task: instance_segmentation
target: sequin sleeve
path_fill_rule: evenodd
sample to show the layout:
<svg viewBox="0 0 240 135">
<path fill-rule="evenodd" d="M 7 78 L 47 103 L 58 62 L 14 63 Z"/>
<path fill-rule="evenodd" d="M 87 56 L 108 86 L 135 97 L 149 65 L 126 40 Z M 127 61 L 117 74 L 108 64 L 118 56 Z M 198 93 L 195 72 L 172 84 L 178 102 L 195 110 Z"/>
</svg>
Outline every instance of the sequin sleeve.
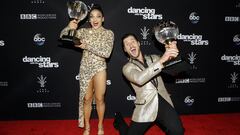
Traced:
<svg viewBox="0 0 240 135">
<path fill-rule="evenodd" d="M 80 40 L 82 35 L 83 35 L 84 31 L 87 31 L 83 28 L 79 28 L 81 29 L 77 29 L 76 38 L 77 36 Z M 70 27 L 68 26 L 66 27 L 62 30 L 60 34 L 60 38 L 64 35 L 68 35 L 68 33 L 70 29 Z"/>
<path fill-rule="evenodd" d="M 106 30 L 101 33 L 101 38 L 97 39 L 99 40 L 93 40 L 95 41 L 88 42 L 87 47 L 86 49 L 91 52 L 101 57 L 108 58 L 109 58 L 113 48 L 114 36 L 113 32 L 110 30 Z"/>
<path fill-rule="evenodd" d="M 70 27 L 68 26 L 64 28 L 61 32 L 59 37 L 62 38 L 63 35 L 68 35 L 68 31 L 70 30 Z"/>
<path fill-rule="evenodd" d="M 86 33 L 86 28 L 81 28 L 77 30 L 76 37 L 80 39 L 81 40 L 84 36 L 85 31 Z"/>
</svg>

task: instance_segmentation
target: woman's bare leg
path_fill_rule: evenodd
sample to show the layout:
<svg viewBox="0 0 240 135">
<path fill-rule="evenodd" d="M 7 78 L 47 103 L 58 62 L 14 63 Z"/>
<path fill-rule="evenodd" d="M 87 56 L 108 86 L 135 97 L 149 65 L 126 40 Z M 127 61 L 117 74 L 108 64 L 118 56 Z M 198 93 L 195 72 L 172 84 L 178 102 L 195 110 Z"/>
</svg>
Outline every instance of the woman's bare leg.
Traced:
<svg viewBox="0 0 240 135">
<path fill-rule="evenodd" d="M 105 109 L 105 104 L 104 97 L 106 89 L 106 77 L 107 75 L 106 70 L 102 70 L 104 71 L 99 72 L 95 75 L 93 81 L 94 79 L 94 85 L 95 95 L 97 111 L 99 120 L 98 124 L 99 130 L 101 127 L 101 129 L 103 128 L 103 124 Z"/>
<path fill-rule="evenodd" d="M 89 130 L 85 132 L 89 132 L 90 128 L 90 119 L 92 107 L 93 93 L 93 82 L 94 81 L 90 80 L 89 85 L 87 89 L 86 94 L 84 98 L 84 116 L 85 126 L 85 130 Z M 87 135 L 89 133 L 83 133 Z"/>
</svg>

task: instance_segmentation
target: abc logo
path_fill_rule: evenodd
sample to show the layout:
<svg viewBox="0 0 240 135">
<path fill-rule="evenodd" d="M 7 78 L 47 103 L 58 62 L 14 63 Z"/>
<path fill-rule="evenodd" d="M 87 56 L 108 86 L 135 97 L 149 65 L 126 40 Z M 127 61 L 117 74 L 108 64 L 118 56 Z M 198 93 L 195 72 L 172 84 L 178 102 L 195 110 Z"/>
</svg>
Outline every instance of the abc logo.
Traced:
<svg viewBox="0 0 240 135">
<path fill-rule="evenodd" d="M 33 39 L 36 44 L 40 46 L 42 46 L 43 45 L 45 41 L 45 37 L 41 37 L 43 36 L 41 34 L 37 34 L 33 37 L 35 38 Z"/>
<path fill-rule="evenodd" d="M 235 35 L 233 39 L 233 41 L 236 45 L 240 45 L 240 35 Z"/>
<path fill-rule="evenodd" d="M 197 14 L 196 12 L 192 12 L 189 17 L 189 20 L 194 24 L 199 23 L 197 22 L 201 19 L 200 18 Z"/>
<path fill-rule="evenodd" d="M 194 103 L 194 99 L 191 99 L 191 96 L 187 96 L 184 100 L 185 103 L 189 106 L 190 106 Z"/>
</svg>

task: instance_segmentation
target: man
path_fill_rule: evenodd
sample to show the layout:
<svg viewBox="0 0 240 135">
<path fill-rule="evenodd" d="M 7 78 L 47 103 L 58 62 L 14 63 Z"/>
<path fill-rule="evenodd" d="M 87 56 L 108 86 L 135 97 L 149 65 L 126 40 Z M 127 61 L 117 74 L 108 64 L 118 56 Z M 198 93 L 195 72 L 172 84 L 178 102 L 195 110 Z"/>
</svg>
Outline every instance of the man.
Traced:
<svg viewBox="0 0 240 135">
<path fill-rule="evenodd" d="M 140 49 L 140 42 L 134 34 L 127 34 L 122 37 L 123 47 L 124 51 L 128 54 L 129 58 L 129 63 L 125 64 L 122 70 L 124 75 L 130 82 L 136 94 L 135 107 L 132 117 L 132 120 L 129 127 L 119 112 L 115 114 L 114 127 L 119 131 L 120 135 L 143 135 L 151 124 L 155 122 L 159 124 L 164 128 L 167 135 L 184 135 L 184 130 L 181 121 L 177 113 L 174 109 L 174 107 L 170 97 L 165 87 L 162 79 L 159 74 L 164 68 L 164 66 L 169 60 L 178 57 L 179 51 L 177 48 L 176 41 L 169 42 L 169 44 L 165 44 L 165 48 L 166 50 L 162 56 L 152 55 L 143 55 Z"/>
</svg>

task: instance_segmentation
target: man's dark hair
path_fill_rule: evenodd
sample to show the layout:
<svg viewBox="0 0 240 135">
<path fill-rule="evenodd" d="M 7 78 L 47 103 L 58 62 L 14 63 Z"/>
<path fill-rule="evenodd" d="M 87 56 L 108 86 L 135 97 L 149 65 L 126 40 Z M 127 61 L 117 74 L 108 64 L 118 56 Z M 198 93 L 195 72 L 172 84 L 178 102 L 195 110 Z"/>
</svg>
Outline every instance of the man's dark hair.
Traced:
<svg viewBox="0 0 240 135">
<path fill-rule="evenodd" d="M 138 41 L 139 41 L 138 37 L 134 34 L 132 33 L 127 33 L 122 36 L 122 41 L 121 39 L 123 45 L 123 40 L 128 37 L 131 36 L 132 36 Z"/>
</svg>

